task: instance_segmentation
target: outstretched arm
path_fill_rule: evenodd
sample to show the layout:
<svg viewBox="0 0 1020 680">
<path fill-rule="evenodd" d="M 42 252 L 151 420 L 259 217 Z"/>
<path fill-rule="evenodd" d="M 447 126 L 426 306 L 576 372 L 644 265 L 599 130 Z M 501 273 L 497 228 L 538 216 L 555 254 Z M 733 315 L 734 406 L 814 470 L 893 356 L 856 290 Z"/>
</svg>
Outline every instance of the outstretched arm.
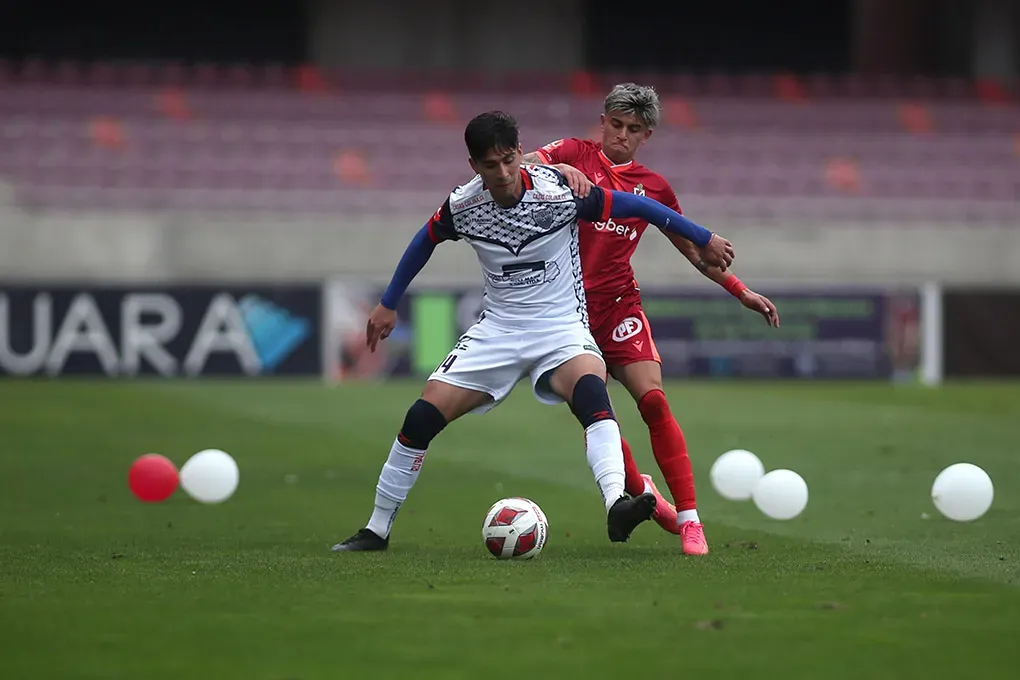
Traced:
<svg viewBox="0 0 1020 680">
<path fill-rule="evenodd" d="M 429 224 L 425 224 L 415 235 L 406 249 L 395 270 L 388 286 L 381 297 L 381 305 L 390 310 L 395 310 L 401 298 L 406 291 L 409 285 L 428 261 L 434 251 L 437 242 L 430 237 Z"/>
<path fill-rule="evenodd" d="M 779 327 L 780 323 L 779 314 L 775 305 L 766 297 L 757 293 L 746 286 L 735 274 L 707 264 L 702 257 L 700 251 L 696 245 L 684 238 L 667 232 L 666 236 L 678 251 L 680 251 L 690 263 L 709 279 L 717 283 L 740 301 L 742 305 L 761 314 L 765 319 L 769 326 Z"/>
<path fill-rule="evenodd" d="M 409 285 L 429 260 L 437 244 L 445 240 L 456 240 L 458 237 L 454 229 L 448 200 L 435 214 L 415 235 L 403 254 L 379 303 L 369 316 L 366 329 L 366 344 L 374 352 L 379 341 L 388 337 L 396 324 L 396 307 Z"/>
<path fill-rule="evenodd" d="M 731 264 L 734 257 L 732 244 L 727 240 L 713 233 L 704 227 L 695 223 L 676 211 L 652 199 L 627 192 L 605 190 L 596 186 L 586 198 L 575 198 L 579 218 L 593 222 L 603 222 L 612 217 L 636 217 L 655 225 L 667 232 L 676 234 L 690 240 L 700 248 L 703 260 L 724 270 Z"/>
<path fill-rule="evenodd" d="M 430 223 L 426 223 L 416 234 L 404 252 L 379 303 L 369 316 L 366 328 L 366 344 L 374 353 L 379 341 L 388 337 L 397 323 L 396 307 L 409 285 L 431 257 L 437 241 L 432 238 L 430 231 Z"/>
<path fill-rule="evenodd" d="M 712 232 L 682 215 L 678 212 L 652 199 L 632 193 L 612 190 L 603 192 L 606 196 L 605 201 L 609 203 L 609 217 L 637 217 L 657 226 L 667 232 L 679 235 L 691 241 L 702 248 L 707 247 L 713 236 Z"/>
<path fill-rule="evenodd" d="M 704 275 L 711 280 L 722 285 L 725 280 L 733 276 L 731 273 L 723 271 L 716 267 L 712 267 L 703 261 L 698 247 L 690 241 L 680 236 L 666 232 L 664 234 L 678 251 L 697 269 Z"/>
</svg>

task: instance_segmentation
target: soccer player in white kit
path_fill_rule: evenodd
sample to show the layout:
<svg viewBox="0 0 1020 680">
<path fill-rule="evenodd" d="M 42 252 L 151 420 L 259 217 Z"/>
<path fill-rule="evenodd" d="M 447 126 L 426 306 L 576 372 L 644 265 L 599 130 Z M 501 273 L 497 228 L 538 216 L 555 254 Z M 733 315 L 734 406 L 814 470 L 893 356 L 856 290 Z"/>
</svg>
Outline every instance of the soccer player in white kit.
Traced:
<svg viewBox="0 0 1020 680">
<path fill-rule="evenodd" d="M 725 268 L 733 261 L 730 243 L 654 200 L 629 193 L 593 188 L 585 199 L 576 198 L 557 169 L 545 166 L 523 166 L 517 121 L 497 110 L 477 115 L 466 127 L 465 140 L 475 179 L 455 189 L 409 244 L 381 301 L 368 320 L 365 339 L 371 350 L 395 328 L 397 302 L 440 242 L 465 239 L 474 248 L 485 277 L 484 309 L 477 323 L 467 330 L 427 381 L 420 398 L 409 409 L 377 482 L 374 510 L 366 526 L 334 547 L 335 551 L 386 550 L 395 517 L 419 475 L 429 444 L 449 423 L 468 413 L 484 413 L 502 402 L 521 378 L 530 378 L 536 398 L 550 404 L 566 402 L 585 430 L 587 460 L 606 504 L 608 537 L 614 542 L 626 541 L 636 526 L 651 517 L 657 499 L 649 492 L 631 498 L 624 492 L 624 465 L 620 432 L 606 387 L 606 366 L 589 329 L 578 242 L 578 218 L 595 222 L 614 217 L 638 217 L 698 244 L 707 263 Z"/>
</svg>

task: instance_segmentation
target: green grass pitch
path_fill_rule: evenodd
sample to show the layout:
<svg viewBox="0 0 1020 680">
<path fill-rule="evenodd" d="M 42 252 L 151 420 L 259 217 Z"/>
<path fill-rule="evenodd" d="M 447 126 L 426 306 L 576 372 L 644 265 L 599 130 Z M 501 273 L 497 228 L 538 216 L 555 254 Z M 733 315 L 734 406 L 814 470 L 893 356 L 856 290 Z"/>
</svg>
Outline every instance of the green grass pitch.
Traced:
<svg viewBox="0 0 1020 680">
<path fill-rule="evenodd" d="M 206 678 L 210 679 L 626 677 L 795 678 L 1014 678 L 1020 657 L 1020 457 L 1020 385 L 964 384 L 936 390 L 863 384 L 673 383 L 666 390 L 689 440 L 711 555 L 687 559 L 675 539 L 648 522 L 625 545 L 607 542 L 602 502 L 585 461 L 581 431 L 566 409 L 539 405 L 523 383 L 507 403 L 486 416 L 468 416 L 440 435 L 401 514 L 387 554 L 332 554 L 329 547 L 363 525 L 369 515 L 378 469 L 420 383 L 326 386 L 311 383 L 0 381 L 0 678 Z M 142 452 L 160 452 L 181 465 L 192 452 L 212 446 L 232 453 L 241 467 L 241 487 L 225 505 L 202 506 L 179 492 L 163 504 L 139 504 L 125 486 L 128 466 Z M 739 446 L 759 453 L 767 468 L 791 467 L 806 477 L 811 495 L 805 514 L 789 522 L 769 521 L 750 503 L 726 502 L 711 489 L 707 472 L 716 455 Z M 484 551 L 479 530 L 485 511 L 498 497 L 529 496 L 544 508 L 552 526 L 545 552 L 532 562 L 497 562 Z M 939 517 L 928 496 L 936 472 L 961 459 L 984 466 L 997 485 L 994 506 L 982 520 L 962 525 Z M 657 474 L 644 427 L 630 399 L 616 386 L 612 390 L 621 422 L 643 469 Z"/>
</svg>

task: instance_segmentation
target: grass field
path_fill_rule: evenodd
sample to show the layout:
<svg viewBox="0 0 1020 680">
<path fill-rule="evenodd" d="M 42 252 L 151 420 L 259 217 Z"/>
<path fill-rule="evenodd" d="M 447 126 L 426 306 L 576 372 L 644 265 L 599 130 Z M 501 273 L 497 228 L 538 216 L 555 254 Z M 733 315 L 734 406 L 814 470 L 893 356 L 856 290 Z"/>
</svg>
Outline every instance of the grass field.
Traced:
<svg viewBox="0 0 1020 680">
<path fill-rule="evenodd" d="M 624 677 L 939 678 L 1013 678 L 1020 658 L 1016 632 L 1020 625 L 1020 385 L 959 385 L 935 391 L 882 385 L 674 384 L 666 389 L 689 438 L 712 555 L 684 558 L 676 541 L 649 522 L 622 546 L 607 541 L 602 503 L 584 459 L 580 430 L 565 409 L 540 406 L 524 388 L 489 416 L 465 418 L 440 436 L 398 521 L 388 554 L 332 554 L 329 547 L 363 525 L 370 511 L 376 476 L 405 410 L 419 392 L 416 384 L 321 386 L 312 384 L 219 382 L 187 383 L 0 382 L 0 678 L 197 678 L 208 679 Z M 179 492 L 164 504 L 142 505 L 126 489 L 127 466 L 142 452 L 159 451 L 181 465 L 191 453 L 206 447 L 224 448 L 240 462 L 241 486 L 225 505 L 201 506 Z M 787 523 L 767 520 L 749 503 L 724 502 L 708 484 L 708 469 L 717 454 L 737 446 L 758 452 L 768 468 L 792 467 L 807 479 L 812 494 L 805 514 Z M 488 556 L 481 543 L 480 523 L 492 501 L 511 494 L 531 497 L 547 511 L 552 533 L 543 555 L 531 562 L 499 562 Z M 996 483 L 996 503 L 978 523 L 958 524 L 938 517 L 927 494 L 938 470 L 962 459 L 984 466 Z M 645 429 L 626 395 L 614 390 L 621 421 L 643 469 L 655 472 Z"/>
</svg>

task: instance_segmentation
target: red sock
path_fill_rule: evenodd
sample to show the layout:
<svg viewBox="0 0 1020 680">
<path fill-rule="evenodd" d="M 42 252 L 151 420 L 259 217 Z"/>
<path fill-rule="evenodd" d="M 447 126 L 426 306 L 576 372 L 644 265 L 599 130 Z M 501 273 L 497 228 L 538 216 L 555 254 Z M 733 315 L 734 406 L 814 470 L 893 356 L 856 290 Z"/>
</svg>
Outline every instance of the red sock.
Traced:
<svg viewBox="0 0 1020 680">
<path fill-rule="evenodd" d="M 633 457 L 632 452 L 629 445 L 625 439 L 621 439 L 624 457 L 625 475 L 625 491 L 632 496 L 639 495 L 644 492 L 644 481 L 640 475 L 640 472 Z"/>
<path fill-rule="evenodd" d="M 639 410 L 649 429 L 653 454 L 674 499 L 676 509 L 680 511 L 696 509 L 696 497 L 693 472 L 683 433 L 671 413 L 664 391 L 657 389 L 646 393 L 638 403 Z"/>
</svg>

